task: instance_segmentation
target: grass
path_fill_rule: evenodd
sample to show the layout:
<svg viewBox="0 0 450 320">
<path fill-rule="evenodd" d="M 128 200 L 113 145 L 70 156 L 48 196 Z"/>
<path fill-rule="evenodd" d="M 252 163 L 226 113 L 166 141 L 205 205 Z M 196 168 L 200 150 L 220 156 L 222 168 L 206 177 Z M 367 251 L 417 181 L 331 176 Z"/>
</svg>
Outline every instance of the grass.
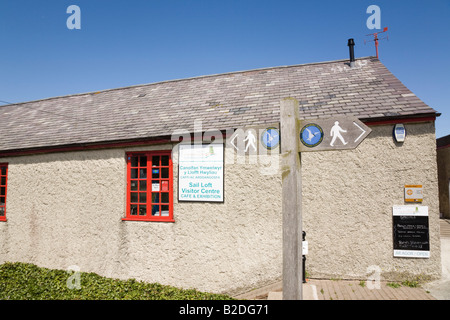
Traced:
<svg viewBox="0 0 450 320">
<path fill-rule="evenodd" d="M 78 285 L 74 280 L 74 274 L 66 271 L 41 268 L 31 264 L 17 262 L 13 263 L 8 262 L 0 265 L 0 300 L 230 300 L 234 298 L 226 295 L 201 292 L 194 289 L 181 289 L 156 283 L 149 283 L 138 281 L 134 279 L 122 280 L 102 277 L 94 273 L 77 273 Z"/>
<path fill-rule="evenodd" d="M 397 288 L 401 287 L 401 284 L 394 282 L 390 282 L 386 283 L 386 286 L 393 288 Z"/>
<path fill-rule="evenodd" d="M 402 286 L 406 287 L 415 288 L 421 287 L 420 280 L 421 279 L 415 280 L 410 280 L 406 279 L 408 280 L 404 280 L 400 283 L 396 282 L 390 282 L 386 284 L 388 286 L 394 288 L 398 288 Z"/>
<path fill-rule="evenodd" d="M 420 287 L 419 281 L 413 280 L 405 280 L 400 283 L 404 286 L 410 287 L 413 288 Z"/>
</svg>

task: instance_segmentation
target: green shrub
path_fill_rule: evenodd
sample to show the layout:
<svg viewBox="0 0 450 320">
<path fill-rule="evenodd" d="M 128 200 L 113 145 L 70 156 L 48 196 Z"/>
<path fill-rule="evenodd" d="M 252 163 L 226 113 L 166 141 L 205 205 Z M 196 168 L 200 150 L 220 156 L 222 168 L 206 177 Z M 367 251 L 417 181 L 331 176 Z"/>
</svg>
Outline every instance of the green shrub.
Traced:
<svg viewBox="0 0 450 320">
<path fill-rule="evenodd" d="M 102 277 L 94 273 L 79 273 L 80 284 L 79 289 L 75 288 L 70 289 L 67 284 L 71 273 L 63 270 L 57 270 L 42 268 L 36 266 L 32 264 L 18 262 L 14 263 L 8 262 L 0 265 L 0 299 L 3 300 L 228 300 L 233 299 L 226 295 L 207 293 L 198 291 L 194 289 L 181 289 L 156 283 L 147 283 L 133 279 L 125 280 L 121 280 Z"/>
</svg>

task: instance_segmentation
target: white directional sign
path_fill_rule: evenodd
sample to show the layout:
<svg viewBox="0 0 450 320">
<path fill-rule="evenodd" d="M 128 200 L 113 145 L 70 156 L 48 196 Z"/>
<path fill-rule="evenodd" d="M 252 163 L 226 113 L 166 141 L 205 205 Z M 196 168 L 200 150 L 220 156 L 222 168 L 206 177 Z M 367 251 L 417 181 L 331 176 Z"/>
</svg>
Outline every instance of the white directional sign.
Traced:
<svg viewBox="0 0 450 320">
<path fill-rule="evenodd" d="M 243 127 L 235 130 L 233 134 L 227 139 L 227 147 L 229 147 L 239 155 L 255 155 L 279 153 L 280 145 L 280 136 L 279 123 L 263 126 L 255 126 Z"/>
<path fill-rule="evenodd" d="M 311 120 L 303 120 L 299 121 L 299 126 L 300 130 L 299 135 L 299 151 L 302 152 L 314 151 L 333 150 L 354 149 L 364 140 L 371 131 L 371 129 L 355 117 L 334 117 L 334 118 Z"/>
</svg>

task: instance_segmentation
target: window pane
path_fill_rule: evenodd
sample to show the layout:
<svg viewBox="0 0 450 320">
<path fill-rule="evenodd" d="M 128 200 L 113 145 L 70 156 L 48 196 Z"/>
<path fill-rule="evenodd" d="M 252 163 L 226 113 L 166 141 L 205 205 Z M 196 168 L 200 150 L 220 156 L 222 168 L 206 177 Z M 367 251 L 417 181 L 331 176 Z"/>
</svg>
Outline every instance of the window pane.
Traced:
<svg viewBox="0 0 450 320">
<path fill-rule="evenodd" d="M 6 186 L 6 177 L 1 177 L 0 184 L 4 186 L 5 184 Z"/>
<path fill-rule="evenodd" d="M 152 159 L 152 166 L 158 166 L 160 165 L 159 162 L 160 157 L 158 156 L 153 156 Z"/>
<path fill-rule="evenodd" d="M 167 205 L 162 205 L 161 208 L 161 216 L 169 216 L 169 206 Z"/>
<path fill-rule="evenodd" d="M 147 181 L 144 180 L 140 180 L 139 183 L 139 190 L 142 191 L 146 191 L 147 189 Z"/>
<path fill-rule="evenodd" d="M 134 192 L 131 193 L 130 202 L 135 203 L 139 202 L 138 201 L 138 194 Z"/>
<path fill-rule="evenodd" d="M 162 168 L 161 171 L 161 178 L 169 178 L 169 169 L 167 168 Z"/>
<path fill-rule="evenodd" d="M 131 179 L 137 179 L 138 177 L 138 169 L 131 169 Z"/>
<path fill-rule="evenodd" d="M 136 180 L 132 180 L 130 184 L 130 189 L 133 191 L 137 191 L 138 181 Z"/>
<path fill-rule="evenodd" d="M 4 216 L 4 207 L 0 207 L 0 216 Z"/>
<path fill-rule="evenodd" d="M 140 169 L 140 179 L 146 179 L 147 177 L 147 169 Z"/>
<path fill-rule="evenodd" d="M 1 175 L 6 175 L 6 167 L 4 166 L 3 165 L 0 169 Z"/>
<path fill-rule="evenodd" d="M 141 156 L 140 159 L 140 166 L 142 167 L 146 167 L 147 165 L 147 157 L 145 156 Z"/>
<path fill-rule="evenodd" d="M 159 171 L 161 170 L 157 169 L 152 169 L 152 178 L 159 178 Z"/>
<path fill-rule="evenodd" d="M 144 217 L 147 213 L 146 205 L 140 205 L 139 208 L 139 215 L 144 215 Z"/>
<path fill-rule="evenodd" d="M 161 158 L 161 165 L 164 166 L 169 166 L 169 156 L 167 155 L 163 156 Z"/>
<path fill-rule="evenodd" d="M 161 203 L 169 203 L 169 193 L 161 193 Z"/>
<path fill-rule="evenodd" d="M 142 203 L 146 203 L 147 201 L 147 194 L 145 193 L 139 193 L 139 202 Z"/>
<path fill-rule="evenodd" d="M 152 205 L 152 216 L 158 216 L 160 215 L 159 211 L 159 207 L 161 206 L 157 205 Z"/>
<path fill-rule="evenodd" d="M 138 165 L 138 158 L 137 156 L 133 156 L 132 158 L 131 156 L 131 166 L 133 167 L 137 167 Z"/>
<path fill-rule="evenodd" d="M 4 206 L 5 204 L 5 197 L 0 197 L 0 206 Z"/>
<path fill-rule="evenodd" d="M 152 193 L 152 203 L 159 203 L 159 193 Z"/>
<path fill-rule="evenodd" d="M 137 215 L 137 205 L 130 205 L 130 215 Z"/>
<path fill-rule="evenodd" d="M 1 187 L 0 190 L 0 196 L 4 196 L 6 193 L 6 188 L 5 187 Z"/>
</svg>

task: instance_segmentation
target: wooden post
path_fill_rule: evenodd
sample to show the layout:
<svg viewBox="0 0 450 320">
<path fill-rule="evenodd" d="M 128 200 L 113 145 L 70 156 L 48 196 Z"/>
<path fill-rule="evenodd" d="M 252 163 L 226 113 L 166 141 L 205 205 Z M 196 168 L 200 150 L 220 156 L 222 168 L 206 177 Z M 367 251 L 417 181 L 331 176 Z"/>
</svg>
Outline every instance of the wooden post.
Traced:
<svg viewBox="0 0 450 320">
<path fill-rule="evenodd" d="M 301 204 L 301 177 L 300 166 L 301 164 L 298 143 L 299 136 L 298 119 L 298 101 L 292 98 L 286 98 L 281 101 L 280 110 L 281 145 L 282 163 L 282 204 L 283 226 L 283 300 L 302 300 L 302 227 Z"/>
</svg>

